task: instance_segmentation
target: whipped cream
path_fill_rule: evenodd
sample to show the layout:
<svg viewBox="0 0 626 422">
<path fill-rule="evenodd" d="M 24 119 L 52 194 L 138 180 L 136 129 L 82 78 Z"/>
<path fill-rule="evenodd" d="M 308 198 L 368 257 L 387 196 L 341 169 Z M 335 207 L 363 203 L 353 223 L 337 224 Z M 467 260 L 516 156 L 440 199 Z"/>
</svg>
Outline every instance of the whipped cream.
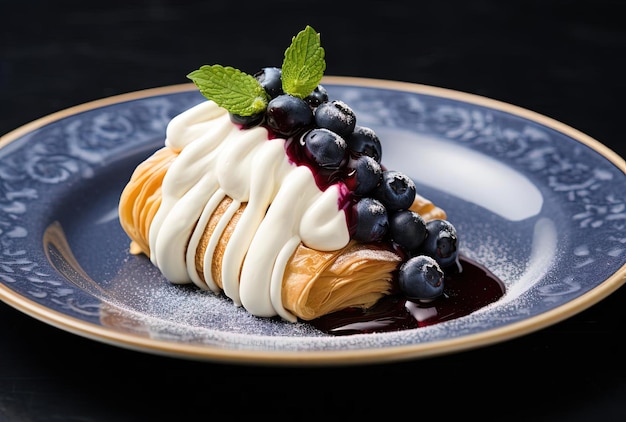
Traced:
<svg viewBox="0 0 626 422">
<path fill-rule="evenodd" d="M 333 184 L 324 191 L 319 190 L 310 168 L 292 163 L 285 152 L 285 139 L 277 138 L 269 139 L 268 131 L 261 126 L 244 130 L 231 122 L 228 112 L 212 101 L 205 101 L 173 118 L 167 128 L 165 145 L 180 153 L 163 178 L 162 201 L 149 230 L 150 259 L 172 283 L 193 283 L 203 289 L 224 293 L 235 303 L 254 315 L 265 317 L 279 315 L 286 320 L 295 321 L 296 317 L 282 306 L 281 292 L 283 275 L 290 257 L 300 243 L 317 250 L 332 251 L 346 246 L 350 237 L 345 215 L 340 206 L 341 187 Z M 247 204 L 225 249 L 221 271 L 223 290 L 215 283 L 211 274 L 211 263 L 216 245 L 226 225 L 243 202 Z M 195 270 L 195 257 L 200 239 L 213 212 L 225 196 L 233 200 L 212 234 L 204 255 L 203 278 Z"/>
</svg>

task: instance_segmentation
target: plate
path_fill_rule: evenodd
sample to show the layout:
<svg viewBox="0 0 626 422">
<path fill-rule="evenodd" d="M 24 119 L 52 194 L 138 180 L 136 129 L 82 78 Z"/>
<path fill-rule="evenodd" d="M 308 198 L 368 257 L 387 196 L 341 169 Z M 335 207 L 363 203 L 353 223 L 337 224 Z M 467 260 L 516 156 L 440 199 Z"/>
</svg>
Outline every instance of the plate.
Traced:
<svg viewBox="0 0 626 422">
<path fill-rule="evenodd" d="M 129 241 L 117 221 L 118 198 L 134 167 L 163 144 L 166 126 L 172 117 L 204 99 L 191 83 L 135 92 L 96 101 L 55 113 L 12 131 L 0 139 L 0 222 L 1 226 L 0 299 L 18 310 L 61 329 L 102 342 L 147 353 L 218 362 L 293 365 L 377 363 L 399 361 L 467 350 L 511 339 L 554 324 L 593 305 L 620 287 L 626 281 L 626 177 L 624 160 L 597 141 L 564 124 L 516 106 L 465 93 L 409 83 L 346 77 L 326 77 L 323 82 L 332 98 L 341 99 L 355 109 L 360 125 L 372 127 L 383 140 L 383 164 L 406 172 L 415 180 L 418 192 L 446 210 L 460 235 L 460 253 L 488 267 L 507 287 L 502 299 L 469 315 L 430 326 L 400 332 L 331 336 L 318 332 L 309 325 L 255 317 L 216 295 L 168 283 L 145 257 L 128 254 Z"/>
</svg>

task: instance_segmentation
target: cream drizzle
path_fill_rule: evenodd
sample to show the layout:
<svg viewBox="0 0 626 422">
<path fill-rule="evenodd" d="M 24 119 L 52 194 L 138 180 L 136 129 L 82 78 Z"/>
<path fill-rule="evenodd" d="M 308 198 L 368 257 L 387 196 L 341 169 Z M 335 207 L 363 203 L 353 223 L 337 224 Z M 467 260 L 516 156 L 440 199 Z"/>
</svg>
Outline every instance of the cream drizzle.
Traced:
<svg viewBox="0 0 626 422">
<path fill-rule="evenodd" d="M 286 140 L 278 138 L 269 140 L 267 129 L 260 127 L 242 130 L 231 122 L 227 111 L 211 101 L 205 101 L 173 118 L 167 127 L 166 146 L 180 152 L 164 177 L 162 188 L 162 203 L 153 220 L 149 233 L 151 260 L 172 283 L 193 283 L 203 289 L 218 293 L 222 291 L 211 277 L 211 261 L 219 238 L 229 220 L 243 202 L 247 204 L 224 251 L 221 273 L 224 294 L 254 315 L 267 317 L 277 315 L 294 322 L 297 318 L 283 307 L 281 296 L 282 280 L 288 260 L 300 243 L 317 250 L 330 251 L 344 247 L 350 239 L 344 212 L 338 206 L 341 192 L 336 184 L 321 192 L 310 169 L 290 163 L 284 148 Z M 226 195 L 233 201 L 211 235 L 203 260 L 205 269 L 201 277 L 195 270 L 195 256 L 199 241 L 210 217 Z"/>
</svg>

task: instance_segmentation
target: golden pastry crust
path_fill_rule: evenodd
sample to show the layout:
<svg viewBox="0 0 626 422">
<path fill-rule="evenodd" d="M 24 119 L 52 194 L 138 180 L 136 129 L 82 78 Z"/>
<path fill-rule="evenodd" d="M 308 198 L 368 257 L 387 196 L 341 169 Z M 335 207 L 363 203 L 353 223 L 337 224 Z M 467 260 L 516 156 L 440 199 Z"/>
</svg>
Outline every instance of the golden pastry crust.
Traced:
<svg viewBox="0 0 626 422">
<path fill-rule="evenodd" d="M 178 155 L 171 148 L 163 147 L 154 153 L 136 167 L 129 181 L 122 192 L 118 207 L 120 224 L 131 239 L 130 251 L 134 254 L 143 253 L 150 256 L 149 243 L 149 235 L 150 225 L 161 203 L 161 188 L 164 177 L 169 167 Z"/>
</svg>

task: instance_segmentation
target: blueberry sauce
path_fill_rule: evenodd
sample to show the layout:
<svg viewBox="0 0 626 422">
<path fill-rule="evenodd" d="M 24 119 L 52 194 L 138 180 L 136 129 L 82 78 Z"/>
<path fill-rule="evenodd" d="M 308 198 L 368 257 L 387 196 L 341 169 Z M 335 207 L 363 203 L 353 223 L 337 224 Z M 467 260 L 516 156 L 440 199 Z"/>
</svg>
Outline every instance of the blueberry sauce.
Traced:
<svg viewBox="0 0 626 422">
<path fill-rule="evenodd" d="M 492 273 L 488 269 L 476 262 L 464 257 L 459 257 L 462 271 L 446 271 L 444 292 L 442 296 L 428 303 L 416 303 L 409 301 L 401 294 L 393 294 L 385 297 L 370 309 L 351 308 L 335 312 L 308 322 L 324 333 L 340 336 L 345 335 L 401 331 L 423 327 L 465 316 L 501 298 L 505 291 L 504 283 Z"/>
</svg>

